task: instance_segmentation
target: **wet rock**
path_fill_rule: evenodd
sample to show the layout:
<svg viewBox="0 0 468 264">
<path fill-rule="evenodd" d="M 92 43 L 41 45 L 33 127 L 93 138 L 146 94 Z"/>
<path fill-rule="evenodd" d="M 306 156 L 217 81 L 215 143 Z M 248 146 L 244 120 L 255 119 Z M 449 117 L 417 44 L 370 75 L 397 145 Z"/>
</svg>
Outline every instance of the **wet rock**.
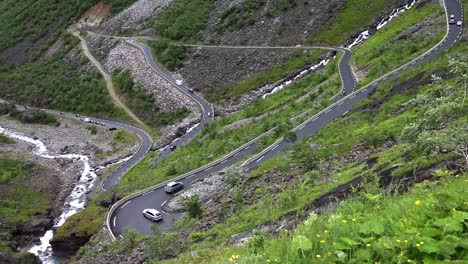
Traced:
<svg viewBox="0 0 468 264">
<path fill-rule="evenodd" d="M 70 237 L 72 238 L 62 239 L 55 239 L 55 238 L 50 241 L 51 246 L 52 244 L 52 249 L 55 255 L 59 257 L 63 257 L 66 258 L 74 255 L 77 250 L 88 242 L 90 237 Z"/>
<path fill-rule="evenodd" d="M 19 228 L 20 232 L 18 232 L 22 235 L 32 235 L 36 236 L 41 235 L 47 230 L 51 228 L 53 225 L 53 218 L 49 216 L 43 216 L 23 225 Z"/>
<path fill-rule="evenodd" d="M 19 253 L 14 254 L 14 255 L 6 253 L 0 252 L 0 263 L 5 264 L 15 264 L 19 263 L 36 264 L 41 264 L 42 262 L 38 257 L 33 254 L 27 252 Z"/>
</svg>

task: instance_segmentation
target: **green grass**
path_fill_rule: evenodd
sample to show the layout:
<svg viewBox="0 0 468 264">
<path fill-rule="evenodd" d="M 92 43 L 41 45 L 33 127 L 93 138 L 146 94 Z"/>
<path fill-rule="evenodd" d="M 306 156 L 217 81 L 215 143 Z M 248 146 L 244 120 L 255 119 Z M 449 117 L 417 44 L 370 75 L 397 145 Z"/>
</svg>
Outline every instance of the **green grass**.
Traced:
<svg viewBox="0 0 468 264">
<path fill-rule="evenodd" d="M 46 198 L 45 194 L 38 191 L 30 189 L 23 181 L 32 176 L 35 171 L 41 170 L 41 168 L 34 164 L 28 163 L 19 156 L 0 154 L 0 184 L 8 184 L 10 191 L 1 194 L 0 207 L 0 212 L 1 218 L 11 223 L 24 223 L 28 221 L 33 220 L 36 213 L 45 213 L 51 206 L 50 201 Z"/>
<path fill-rule="evenodd" d="M 294 150 L 288 150 L 261 165 L 257 170 L 251 173 L 251 178 L 270 174 L 272 170 L 294 175 L 302 179 L 297 185 L 286 188 L 275 196 L 267 192 L 252 205 L 243 208 L 225 221 L 205 232 L 192 233 L 191 238 L 206 238 L 201 242 L 189 244 L 191 249 L 197 249 L 200 253 L 195 258 L 185 255 L 181 258 L 172 260 L 166 263 L 221 263 L 229 258 L 234 251 L 241 256 L 239 263 L 255 263 L 252 245 L 240 248 L 222 247 L 215 251 L 209 250 L 218 246 L 231 236 L 259 226 L 267 221 L 278 220 L 285 213 L 294 210 L 301 213 L 304 205 L 326 192 L 358 176 L 375 175 L 377 171 L 390 168 L 395 164 L 405 164 L 392 172 L 391 177 L 413 172 L 417 169 L 426 168 L 458 156 L 451 153 L 447 154 L 424 150 L 421 138 L 409 143 L 398 140 L 404 129 L 411 123 L 421 121 L 435 102 L 441 107 L 448 101 L 458 105 L 462 103 L 463 89 L 457 87 L 463 84 L 464 77 L 457 76 L 438 85 L 427 85 L 416 87 L 405 93 L 396 95 L 372 111 L 361 111 L 349 114 L 344 118 L 335 121 L 324 128 L 317 135 L 298 144 L 307 146 L 311 143 L 319 143 L 321 148 L 313 153 L 322 160 L 348 156 L 352 148 L 362 143 L 366 152 L 376 152 L 369 158 L 376 158 L 377 162 L 370 170 L 366 169 L 366 163 L 341 166 L 332 162 L 334 170 L 301 172 L 294 172 L 294 165 L 299 162 L 291 154 Z M 336 261 L 335 250 L 341 250 L 347 254 L 344 262 L 362 263 L 362 253 L 356 254 L 359 246 L 352 250 L 344 250 L 341 245 L 333 250 L 329 256 L 323 248 L 314 246 L 302 255 L 289 247 L 292 237 L 281 237 L 282 241 L 268 240 L 264 243 L 281 243 L 289 246 L 281 251 L 269 249 L 265 250 L 257 249 L 264 256 L 263 261 L 277 259 L 277 263 L 315 263 L 325 259 L 329 261 Z M 377 209 L 374 216 L 383 216 L 387 230 L 392 231 L 401 227 L 392 223 L 397 223 L 401 216 L 394 217 L 385 210 L 391 202 L 392 196 L 381 199 L 380 191 L 371 185 L 364 185 L 364 190 L 370 194 L 360 194 L 364 199 L 361 212 L 342 216 L 337 224 L 342 220 L 346 220 L 346 224 L 359 224 L 372 225 L 363 218 Z M 343 234 L 354 234 L 348 230 L 340 232 L 339 228 L 321 225 L 329 222 L 326 217 L 319 221 L 320 225 L 310 234 L 300 234 L 306 237 L 315 245 L 328 246 L 332 243 L 343 242 L 342 237 L 347 237 L 369 248 L 376 243 Z M 397 81 L 389 80 L 394 85 L 398 85 L 422 71 L 430 72 L 447 66 L 447 58 L 444 53 L 429 63 L 421 65 L 419 70 L 405 76 Z M 434 129 L 433 133 L 442 133 L 452 127 L 462 126 L 468 121 L 459 111 L 455 111 L 443 116 L 448 128 L 440 130 Z M 464 60 L 466 47 L 458 43 L 451 51 L 451 56 Z M 390 148 L 378 149 L 388 137 L 397 140 L 397 144 Z M 328 230 L 330 236 L 336 232 L 336 237 L 328 237 L 324 243 L 314 235 L 318 233 L 322 238 L 324 230 Z M 367 212 L 366 208 L 378 200 L 383 202 Z M 418 106 L 412 102 L 423 95 L 432 96 L 425 100 L 418 99 Z M 414 258 L 414 251 L 404 251 L 410 259 Z M 416 233 L 407 234 L 401 241 L 408 240 Z M 365 219 L 376 219 L 383 221 L 378 217 L 370 216 Z M 439 89 L 445 90 L 447 94 L 438 94 Z M 461 254 L 448 254 L 451 259 Z M 343 212 L 339 209 L 334 214 L 339 216 Z M 396 115 L 394 110 L 404 110 Z M 445 84 L 450 85 L 454 88 L 445 88 Z M 459 246 L 454 246 L 455 251 L 460 250 Z M 418 222 L 427 223 L 424 218 Z M 301 232 L 301 226 L 294 232 Z M 390 250 L 389 255 L 394 256 L 394 252 Z M 403 211 L 399 208 L 391 210 Z M 254 192 L 262 193 L 260 189 Z M 371 254 L 374 258 L 377 252 Z"/>
<path fill-rule="evenodd" d="M 54 238 L 58 240 L 74 238 L 86 238 L 91 236 L 97 233 L 102 227 L 102 225 L 106 211 L 106 208 L 100 207 L 93 203 L 89 203 L 86 208 L 76 214 L 72 215 L 64 224 L 57 229 Z"/>
<path fill-rule="evenodd" d="M 119 70 L 117 69 L 113 71 L 112 76 L 114 86 L 118 94 L 123 97 L 126 105 L 134 111 L 136 115 L 143 119 L 144 122 L 154 127 L 173 124 L 181 120 L 189 115 L 190 111 L 185 108 L 179 108 L 172 112 L 162 112 L 157 105 L 153 97 L 152 93 L 134 83 L 130 72 L 126 70 Z"/>
<path fill-rule="evenodd" d="M 66 46 L 63 50 L 47 60 L 42 60 L 16 67 L 4 65 L 0 65 L 0 97 L 6 100 L 36 107 L 52 109 L 88 115 L 93 115 L 107 117 L 125 117 L 123 111 L 114 106 L 109 96 L 105 87 L 104 81 L 99 73 L 95 71 L 88 73 L 80 72 L 78 66 L 63 62 L 66 53 L 79 42 L 70 35 L 64 39 Z"/>
<path fill-rule="evenodd" d="M 234 257 L 236 263 L 365 263 L 369 262 L 388 263 L 447 263 L 444 261 L 466 260 L 464 222 L 468 214 L 468 209 L 463 199 L 467 192 L 466 183 L 468 175 L 452 175 L 448 172 L 439 171 L 435 174 L 442 175 L 440 181 L 433 183 L 427 182 L 419 184 L 409 193 L 397 196 L 368 194 L 357 197 L 352 201 L 342 202 L 336 211 L 322 215 L 311 214 L 307 220 L 291 233 L 285 232 L 275 239 L 259 238 L 264 242 L 241 247 L 226 247 L 215 250 L 199 251 L 197 255 L 185 255 L 175 260 L 166 261 L 165 263 L 228 263 Z"/>
<path fill-rule="evenodd" d="M 46 40 L 46 45 L 40 50 L 43 52 L 56 41 L 65 32 L 66 28 L 70 25 L 84 12 L 98 2 L 98 0 L 75 0 L 66 2 L 50 0 L 24 0 L 19 2 L 15 0 L 6 0 L 0 2 L 0 10 L 3 10 L 0 14 L 0 51 L 12 46 L 26 38 L 30 38 L 35 42 L 49 33 L 53 34 Z M 112 4 L 112 12 L 116 14 L 134 2 L 136 0 L 109 0 L 108 2 Z M 39 53 L 36 53 L 36 59 Z"/>
<path fill-rule="evenodd" d="M 259 144 L 259 150 L 281 137 L 291 129 L 294 125 L 298 125 L 305 118 L 300 118 L 291 124 L 290 119 L 306 109 L 310 109 L 315 113 L 330 104 L 329 98 L 338 92 L 340 88 L 340 84 L 337 78 L 325 84 L 326 76 L 336 76 L 336 61 L 332 61 L 326 68 L 299 81 L 295 84 L 265 99 L 259 99 L 239 112 L 223 119 L 214 121 L 209 124 L 192 140 L 186 146 L 179 148 L 163 161 L 154 166 L 147 162 L 141 163 L 124 176 L 118 188 L 122 190 L 128 190 L 135 191 L 169 179 L 202 166 L 226 154 L 279 124 L 279 128 L 274 133 Z M 221 131 L 225 126 L 246 118 L 252 118 L 269 112 L 275 109 L 279 110 L 274 113 L 270 113 L 268 118 L 264 118 L 259 121 L 228 131 Z M 293 102 L 299 97 L 312 90 L 320 84 L 324 85 L 310 96 L 297 103 Z"/>
<path fill-rule="evenodd" d="M 262 0 L 248 0 L 243 2 L 242 2 L 237 5 L 233 5 L 228 8 L 221 13 L 220 20 L 216 23 L 215 30 L 216 32 L 221 33 L 227 30 L 237 30 L 242 28 L 247 25 L 253 25 L 255 22 L 254 14 L 253 12 L 265 4 Z M 280 1 L 275 1 L 276 3 Z"/>
<path fill-rule="evenodd" d="M 152 53 L 155 58 L 165 66 L 169 70 L 173 71 L 179 68 L 183 65 L 183 61 L 189 51 L 187 47 L 182 45 L 171 43 L 171 41 L 167 39 L 163 38 L 159 38 L 152 41 L 144 40 L 139 40 L 146 44 L 152 49 Z"/>
<path fill-rule="evenodd" d="M 173 40 L 181 40 L 185 41 L 190 40 L 198 40 L 201 38 L 200 31 L 204 29 L 209 17 L 210 12 L 214 7 L 214 0 L 176 0 L 158 16 L 154 24 L 156 31 L 160 36 Z"/>
<path fill-rule="evenodd" d="M 340 45 L 357 33 L 364 30 L 378 20 L 383 10 L 390 7 L 394 7 L 396 1 L 380 0 L 350 0 L 345 2 L 344 7 L 339 10 L 336 21 L 329 25 L 324 25 L 317 34 L 311 37 L 309 41 L 327 43 L 333 45 Z"/>
<path fill-rule="evenodd" d="M 253 77 L 234 85 L 223 87 L 212 87 L 210 92 L 208 94 L 208 99 L 211 101 L 218 101 L 227 99 L 236 98 L 250 91 L 261 87 L 267 84 L 273 83 L 287 76 L 293 71 L 299 70 L 311 64 L 316 63 L 319 57 L 323 53 L 319 50 L 308 50 L 307 52 L 301 51 L 296 52 L 293 57 L 292 57 L 286 61 L 279 64 L 270 69 L 258 73 Z"/>
<path fill-rule="evenodd" d="M 10 138 L 3 135 L 0 135 L 0 144 L 14 144 L 15 142 L 14 140 L 10 139 Z"/>
<path fill-rule="evenodd" d="M 0 184 L 4 184 L 9 182 L 17 178 L 19 178 L 25 176 L 28 172 L 28 170 L 24 161 L 16 159 L 10 159 L 6 157 L 3 153 L 0 157 Z"/>
<path fill-rule="evenodd" d="M 360 87 L 368 83 L 386 73 L 408 62 L 432 47 L 441 39 L 445 33 L 445 16 L 440 16 L 444 13 L 442 7 L 437 3 L 426 3 L 421 7 L 416 7 L 409 10 L 400 16 L 393 20 L 369 39 L 354 49 L 351 64 L 355 65 L 358 70 L 365 70 L 368 72 L 366 77 L 359 84 Z M 420 22 L 425 20 L 430 14 L 441 19 L 435 20 L 435 24 L 430 32 L 418 33 L 407 33 L 407 38 L 398 39 L 398 37 L 407 30 Z"/>
</svg>

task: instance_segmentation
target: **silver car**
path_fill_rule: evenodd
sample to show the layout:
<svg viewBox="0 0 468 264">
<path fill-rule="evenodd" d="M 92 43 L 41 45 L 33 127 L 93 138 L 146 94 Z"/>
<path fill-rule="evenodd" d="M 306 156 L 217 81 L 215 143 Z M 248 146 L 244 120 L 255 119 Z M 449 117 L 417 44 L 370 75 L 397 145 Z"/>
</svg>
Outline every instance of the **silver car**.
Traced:
<svg viewBox="0 0 468 264">
<path fill-rule="evenodd" d="M 461 21 L 459 21 L 455 24 L 458 26 L 462 26 L 463 22 Z"/>
<path fill-rule="evenodd" d="M 167 193 L 173 193 L 177 191 L 182 189 L 184 185 L 183 184 L 182 182 L 176 182 L 172 181 L 174 182 L 169 182 L 164 188 Z"/>
<path fill-rule="evenodd" d="M 144 209 L 143 212 L 144 217 L 145 217 L 151 220 L 152 221 L 158 221 L 163 219 L 162 215 L 158 210 L 149 208 L 148 209 Z"/>
</svg>

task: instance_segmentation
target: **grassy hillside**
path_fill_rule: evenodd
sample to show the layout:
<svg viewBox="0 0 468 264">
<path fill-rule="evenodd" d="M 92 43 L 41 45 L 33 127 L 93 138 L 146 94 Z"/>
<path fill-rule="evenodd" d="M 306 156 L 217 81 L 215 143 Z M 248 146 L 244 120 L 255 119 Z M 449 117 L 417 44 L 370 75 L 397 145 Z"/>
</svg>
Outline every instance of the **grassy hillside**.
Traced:
<svg viewBox="0 0 468 264">
<path fill-rule="evenodd" d="M 137 116 L 141 117 L 145 123 L 150 124 L 154 127 L 165 125 L 170 125 L 186 117 L 190 112 L 188 109 L 182 108 L 177 109 L 173 112 L 166 113 L 161 111 L 156 104 L 152 94 L 151 93 L 135 84 L 133 80 L 130 72 L 117 69 L 113 71 L 112 76 L 114 86 L 119 95 L 124 98 L 125 104 L 133 110 Z"/>
<path fill-rule="evenodd" d="M 48 212 L 51 208 L 52 201 L 49 194 L 39 191 L 37 187 L 41 183 L 35 183 L 31 184 L 30 179 L 33 177 L 40 177 L 49 172 L 37 165 L 26 161 L 24 157 L 8 154 L 0 154 L 0 220 L 2 224 L 0 227 L 0 251 L 6 253 L 10 253 L 16 249 L 16 245 L 11 240 L 11 236 L 21 224 L 24 224 L 34 220 L 39 216 Z"/>
<path fill-rule="evenodd" d="M 382 86 L 384 93 L 377 93 L 347 116 L 332 123 L 320 131 L 318 135 L 297 143 L 290 149 L 265 163 L 250 175 L 243 176 L 243 185 L 233 185 L 234 193 L 241 193 L 251 198 L 241 199 L 241 209 L 232 211 L 232 205 L 213 203 L 203 209 L 207 215 L 216 213 L 227 205 L 228 217 L 208 230 L 200 232 L 193 226 L 183 232 L 192 232 L 187 247 L 200 249 L 197 256 L 186 255 L 166 263 L 222 263 L 226 262 L 247 263 L 276 263 L 326 263 L 330 262 L 361 263 L 366 259 L 382 263 L 391 258 L 393 263 L 403 260 L 422 261 L 461 260 L 466 258 L 462 221 L 468 212 L 462 198 L 466 193 L 467 174 L 459 173 L 467 164 L 461 152 L 468 141 L 466 111 L 468 104 L 464 99 L 467 77 L 460 74 L 468 70 L 462 61 L 467 61 L 465 45 L 459 44 L 449 53 L 455 60 L 442 55 L 430 62 L 406 73 L 398 81 L 390 80 Z M 272 240 L 268 234 L 258 234 L 244 247 L 223 247 L 217 250 L 207 249 L 216 247 L 233 235 L 256 228 L 261 224 L 271 221 L 281 224 L 288 220 L 302 217 L 315 207 L 313 200 L 339 186 L 359 177 L 366 179 L 360 189 L 348 187 L 350 202 L 341 202 L 337 210 L 318 217 L 313 215 L 294 231 L 289 231 Z M 435 182 L 420 185 L 407 195 L 400 196 L 391 192 L 387 193 L 380 187 L 387 182 L 394 179 L 393 189 L 405 190 L 422 175 Z M 269 177 L 292 177 L 291 181 L 276 187 L 279 191 L 272 191 L 270 185 L 260 182 Z M 438 170 L 429 168 L 456 158 L 458 166 L 442 167 Z M 444 79 L 430 79 L 433 72 L 443 73 Z M 403 177 L 410 178 L 407 182 L 397 182 Z M 319 147 L 311 152 L 310 143 Z M 409 90 L 401 90 L 400 86 L 409 86 Z M 252 197 L 252 186 L 257 186 Z"/>
<path fill-rule="evenodd" d="M 146 187 L 199 167 L 208 163 L 226 154 L 245 143 L 281 123 L 278 130 L 259 144 L 259 150 L 271 143 L 276 139 L 285 135 L 295 124 L 290 122 L 291 118 L 309 109 L 311 110 L 306 116 L 310 116 L 332 103 L 327 99 L 339 91 L 340 84 L 333 81 L 327 82 L 336 72 L 336 60 L 317 74 L 313 74 L 280 92 L 265 99 L 259 99 L 236 114 L 211 123 L 193 140 L 182 148 L 178 149 L 154 168 L 144 166 L 137 166 L 122 178 L 121 188 L 126 189 L 133 186 Z M 396 39 L 400 32 L 412 27 L 407 21 L 414 22 L 416 19 L 420 21 L 432 14 L 439 11 L 434 4 L 427 4 L 423 7 L 408 11 L 397 20 L 392 21 L 385 29 L 376 33 L 369 41 L 372 41 L 370 45 L 362 45 L 356 52 L 361 54 L 387 46 L 388 38 Z M 257 117 L 269 113 L 267 117 L 232 130 L 224 131 L 224 127 L 237 121 Z M 444 24 L 428 29 L 427 38 L 430 43 L 438 41 L 441 32 L 444 28 Z M 395 41 L 395 49 L 403 49 L 407 46 L 420 42 L 418 34 L 403 40 Z M 324 86 L 300 103 L 291 103 L 297 98 L 312 90 L 323 82 Z M 371 59 L 378 60 L 393 58 L 385 53 L 379 53 Z M 415 54 L 422 53 L 427 49 L 426 45 L 417 45 L 414 51 Z M 387 134 L 392 130 L 384 130 Z M 295 121 L 300 124 L 301 119 Z"/>
<path fill-rule="evenodd" d="M 12 0 L 5 0 L 0 2 L 0 10 L 3 10 L 0 14 L 0 51 L 12 46 L 26 38 L 30 39 L 32 44 L 40 39 L 46 37 L 46 39 L 40 44 L 48 46 L 52 45 L 66 29 L 70 25 L 84 12 L 100 0 L 77 0 L 67 1 L 41 0 L 24 0 L 20 1 Z M 113 7 L 111 12 L 118 13 L 136 0 L 107 0 Z"/>
<path fill-rule="evenodd" d="M 337 18 L 332 24 L 324 25 L 320 28 L 319 32 L 310 37 L 310 41 L 315 42 L 322 42 L 334 45 L 339 45 L 350 39 L 354 34 L 359 33 L 376 22 L 381 17 L 377 16 L 382 13 L 383 10 L 394 7 L 396 1 L 376 0 L 371 1 L 365 0 L 348 0 L 342 8 L 338 12 Z"/>
<path fill-rule="evenodd" d="M 70 35 L 64 37 L 65 48 L 60 52 L 48 59 L 38 61 L 18 66 L 14 66 L 0 65 L 0 97 L 10 101 L 43 108 L 48 108 L 76 113 L 89 114 L 104 116 L 124 116 L 121 111 L 114 106 L 107 93 L 103 79 L 97 71 L 85 72 L 80 72 L 80 67 L 88 62 L 85 56 L 81 56 L 80 62 L 72 63 L 68 60 L 65 64 L 65 55 L 79 42 Z"/>
</svg>

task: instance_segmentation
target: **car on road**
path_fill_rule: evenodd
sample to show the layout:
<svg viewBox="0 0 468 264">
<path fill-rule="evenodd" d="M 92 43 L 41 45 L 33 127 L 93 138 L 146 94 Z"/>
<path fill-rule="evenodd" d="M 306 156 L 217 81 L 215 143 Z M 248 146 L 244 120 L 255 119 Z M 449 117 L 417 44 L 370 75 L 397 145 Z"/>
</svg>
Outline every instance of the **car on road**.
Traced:
<svg viewBox="0 0 468 264">
<path fill-rule="evenodd" d="M 64 112 L 60 112 L 60 115 L 64 115 Z"/>
<path fill-rule="evenodd" d="M 455 19 L 449 19 L 449 24 L 452 25 L 456 23 Z"/>
<path fill-rule="evenodd" d="M 458 21 L 456 25 L 458 26 L 462 26 L 463 24 L 463 22 L 462 21 Z"/>
<path fill-rule="evenodd" d="M 178 182 L 174 181 L 173 182 L 169 182 L 164 188 L 167 193 L 173 193 L 182 189 L 183 189 L 183 185 L 184 186 L 182 182 Z"/>
<path fill-rule="evenodd" d="M 143 210 L 143 216 L 151 220 L 152 221 L 157 221 L 162 220 L 163 216 L 162 215 L 158 210 L 150 208 L 148 208 Z"/>
<path fill-rule="evenodd" d="M 210 112 L 206 115 L 209 117 L 213 116 L 212 115 Z"/>
<path fill-rule="evenodd" d="M 75 117 L 80 117 L 80 115 L 78 114 L 76 114 Z"/>
<path fill-rule="evenodd" d="M 179 86 L 181 86 L 183 82 L 181 81 L 183 80 L 176 80 L 176 84 Z"/>
<path fill-rule="evenodd" d="M 455 15 L 454 14 L 450 14 L 449 17 L 451 19 L 455 19 Z"/>
<path fill-rule="evenodd" d="M 193 94 L 194 93 L 194 89 L 190 88 L 189 90 L 188 88 L 188 92 Z"/>
<path fill-rule="evenodd" d="M 110 127 L 108 130 L 110 131 L 114 131 L 118 129 L 114 127 Z"/>
<path fill-rule="evenodd" d="M 174 145 L 172 146 L 170 146 L 170 150 L 173 151 L 178 147 Z"/>
</svg>

